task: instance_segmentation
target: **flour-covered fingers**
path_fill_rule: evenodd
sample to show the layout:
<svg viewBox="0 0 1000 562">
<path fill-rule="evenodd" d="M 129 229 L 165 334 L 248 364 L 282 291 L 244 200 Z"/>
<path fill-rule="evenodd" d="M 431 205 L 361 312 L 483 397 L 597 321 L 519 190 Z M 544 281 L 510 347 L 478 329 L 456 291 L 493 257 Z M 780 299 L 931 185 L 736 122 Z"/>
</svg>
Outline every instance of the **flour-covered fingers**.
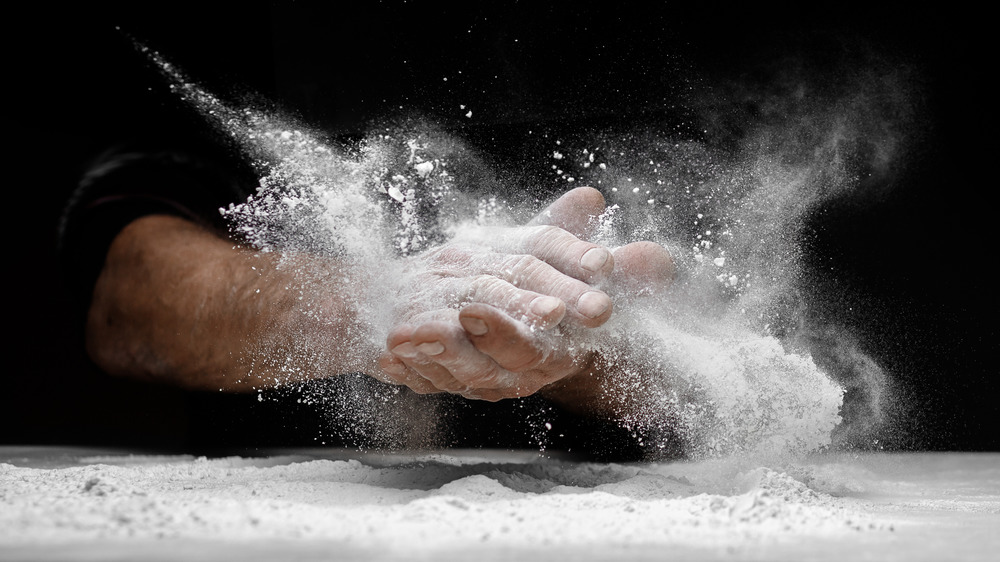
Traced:
<svg viewBox="0 0 1000 562">
<path fill-rule="evenodd" d="M 383 352 L 378 361 L 381 372 L 374 375 L 377 380 L 390 384 L 406 386 L 418 394 L 432 394 L 442 392 L 428 380 L 407 366 L 403 360 L 389 352 Z"/>
<path fill-rule="evenodd" d="M 464 388 L 464 385 L 456 380 L 447 369 L 438 364 L 426 351 L 434 352 L 433 346 L 422 345 L 419 349 L 414 342 L 414 336 L 422 324 L 406 324 L 395 327 L 387 337 L 387 351 L 407 368 L 407 373 L 403 378 L 403 383 L 418 392 L 430 385 L 434 392 L 446 391 L 448 392 Z M 430 321 L 445 326 L 449 323 L 442 321 Z M 428 343 L 422 340 L 418 343 Z"/>
<path fill-rule="evenodd" d="M 440 366 L 446 369 L 457 382 L 457 386 L 447 388 L 452 392 L 458 392 L 500 388 L 511 385 L 514 381 L 510 373 L 499 367 L 493 359 L 477 349 L 469 340 L 467 334 L 461 325 L 432 322 L 420 326 L 414 331 L 412 341 L 414 347 Z"/>
<path fill-rule="evenodd" d="M 534 380 L 539 377 L 511 372 L 502 368 L 490 357 L 478 349 L 471 343 L 465 330 L 458 322 L 431 320 L 425 323 L 409 326 L 392 334 L 386 342 L 391 346 L 389 353 L 394 359 L 383 359 L 384 370 L 394 373 L 393 378 L 405 380 L 404 384 L 419 391 L 424 390 L 428 384 L 436 391 L 445 391 L 476 399 L 493 400 L 530 395 L 544 385 Z M 413 374 L 425 380 L 424 384 L 412 382 Z"/>
<path fill-rule="evenodd" d="M 474 303 L 488 304 L 504 311 L 512 317 L 536 328 L 546 329 L 561 322 L 565 313 L 570 323 L 586 327 L 595 327 L 604 323 L 611 316 L 611 299 L 604 293 L 570 274 L 565 273 L 543 259 L 529 253 L 510 253 L 468 244 L 470 240 L 455 244 L 429 254 L 425 258 L 430 271 L 412 284 L 414 295 L 420 297 L 420 302 L 408 306 L 417 310 L 431 303 L 434 310 Z M 498 246 L 526 250 L 543 230 L 555 234 L 554 239 L 572 239 L 578 244 L 585 244 L 566 232 L 555 227 L 544 226 L 531 229 L 502 229 L 483 239 Z M 614 259 L 610 250 L 589 244 L 583 258 L 585 262 L 596 253 L 603 269 L 614 268 Z M 507 231 L 520 231 L 517 235 Z"/>
<path fill-rule="evenodd" d="M 372 373 L 373 378 L 382 382 L 390 384 L 401 384 L 401 381 L 406 377 L 408 367 L 403 363 L 401 359 L 385 350 L 378 359 L 378 372 Z"/>
<path fill-rule="evenodd" d="M 478 400 L 492 402 L 496 402 L 510 397 L 505 395 L 500 391 L 493 389 L 477 389 L 460 392 L 458 394 L 467 399 L 474 400 Z"/>
<path fill-rule="evenodd" d="M 501 311 L 485 305 L 469 305 L 460 312 L 459 319 L 473 345 L 488 356 L 505 370 L 520 374 L 532 372 L 543 366 L 546 375 L 538 380 L 530 380 L 523 375 L 517 380 L 520 385 L 530 388 L 530 393 L 572 371 L 573 363 L 569 355 L 563 354 L 554 341 L 541 338 L 537 332 L 532 332 L 527 326 L 510 318 Z"/>
<path fill-rule="evenodd" d="M 614 270 L 614 257 L 608 248 L 585 241 L 557 226 L 541 224 L 532 226 L 509 228 L 485 228 L 463 232 L 453 240 L 457 247 L 435 253 L 434 258 L 440 261 L 467 264 L 481 263 L 485 256 L 468 248 L 488 248 L 501 255 L 530 255 L 550 265 L 563 274 L 588 283 L 598 283 L 606 279 Z"/>
<path fill-rule="evenodd" d="M 563 274 L 547 263 L 533 256 L 486 253 L 474 259 L 468 266 L 470 270 L 479 274 L 440 280 L 442 291 L 451 295 L 456 304 L 477 303 L 489 305 L 502 310 L 511 317 L 533 328 L 547 329 L 565 320 L 580 326 L 596 327 L 610 319 L 612 303 L 609 296 L 584 282 Z"/>
<path fill-rule="evenodd" d="M 516 385 L 518 386 L 496 389 L 473 389 L 457 393 L 465 398 L 484 401 L 495 402 L 506 399 L 525 397 L 534 394 L 540 387 L 533 385 Z"/>
<path fill-rule="evenodd" d="M 595 289 L 586 283 L 560 272 L 549 264 L 531 255 L 508 255 L 497 257 L 490 262 L 481 264 L 484 269 L 490 269 L 489 273 L 520 289 L 557 298 L 566 304 L 566 320 L 585 327 L 596 327 L 607 321 L 612 313 L 612 303 L 610 297 L 602 291 Z M 508 308 L 497 304 L 497 300 L 477 299 L 473 301 L 490 305 L 508 312 Z M 511 314 L 512 318 L 519 319 L 517 315 Z"/>
<path fill-rule="evenodd" d="M 550 265 L 558 271 L 573 278 L 589 283 L 598 283 L 609 277 L 614 268 L 614 258 L 610 250 L 602 246 L 582 240 L 560 227 L 549 225 L 540 225 L 509 229 L 493 239 L 492 246 L 498 252 L 510 254 L 525 254 L 533 256 Z"/>
<path fill-rule="evenodd" d="M 410 370 L 420 376 L 429 383 L 439 392 L 454 392 L 464 389 L 465 385 L 456 379 L 448 369 L 441 365 L 432 357 L 415 350 L 411 344 L 406 343 L 398 346 L 392 350 Z"/>
<path fill-rule="evenodd" d="M 527 287 L 521 288 L 507 280 L 494 275 L 483 274 L 459 280 L 460 283 L 467 283 L 465 302 L 486 304 L 503 310 L 510 316 L 517 319 L 531 327 L 544 330 L 557 325 L 566 316 L 567 306 L 562 297 L 573 295 L 537 292 L 530 289 L 535 283 L 527 283 Z"/>
</svg>

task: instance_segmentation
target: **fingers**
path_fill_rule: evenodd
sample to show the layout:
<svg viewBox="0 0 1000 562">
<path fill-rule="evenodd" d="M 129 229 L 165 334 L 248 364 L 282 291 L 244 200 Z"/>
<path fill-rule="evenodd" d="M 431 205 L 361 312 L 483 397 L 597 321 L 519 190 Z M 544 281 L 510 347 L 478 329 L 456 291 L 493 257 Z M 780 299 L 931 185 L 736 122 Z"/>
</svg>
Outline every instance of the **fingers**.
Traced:
<svg viewBox="0 0 1000 562">
<path fill-rule="evenodd" d="M 459 314 L 459 321 L 476 349 L 487 355 L 503 369 L 517 373 L 521 373 L 544 368 L 548 378 L 539 384 L 544 385 L 567 374 L 573 370 L 573 358 L 552 345 L 547 345 L 538 335 L 522 324 L 511 319 L 501 311 L 488 306 L 472 304 L 466 307 Z"/>
<path fill-rule="evenodd" d="M 589 239 L 594 223 L 592 218 L 601 215 L 605 210 L 605 201 L 603 195 L 596 189 L 589 187 L 578 187 L 564 194 L 540 213 L 528 224 L 529 226 L 542 225 L 557 226 L 582 239 Z"/>
<path fill-rule="evenodd" d="M 401 358 L 389 352 L 383 352 L 379 358 L 378 363 L 381 370 L 374 378 L 386 383 L 406 386 L 418 394 L 429 394 L 442 392 L 428 380 L 406 365 Z"/>
<path fill-rule="evenodd" d="M 468 291 L 453 289 L 448 294 L 462 296 L 462 302 L 478 302 L 502 309 L 514 318 L 545 329 L 561 322 L 562 309 L 553 301 L 542 296 L 554 297 L 566 303 L 566 316 L 571 322 L 588 327 L 596 327 L 607 321 L 611 314 L 611 299 L 604 293 L 587 285 L 598 284 L 611 276 L 615 269 L 614 254 L 607 248 L 582 240 L 563 228 L 545 222 L 561 224 L 583 235 L 592 216 L 603 211 L 604 201 L 600 192 L 591 188 L 577 188 L 560 198 L 533 222 L 535 226 L 505 229 L 483 229 L 465 233 L 452 244 L 430 254 L 428 258 L 438 275 L 455 278 L 473 277 Z M 512 287 L 481 277 L 475 278 L 477 273 L 503 280 Z M 476 249 L 484 246 L 493 250 L 484 252 Z M 445 306 L 460 303 L 450 302 Z"/>
<path fill-rule="evenodd" d="M 644 294 L 661 291 L 669 287 L 675 277 L 675 265 L 668 251 L 661 246 L 652 242 L 638 242 L 616 249 L 613 253 L 614 258 L 612 284 L 626 291 Z M 598 190 L 588 187 L 580 187 L 567 192 L 536 216 L 528 225 L 549 225 L 556 226 L 581 239 L 589 239 L 596 223 L 593 219 L 605 212 L 606 204 L 603 196 Z M 561 264 L 544 250 L 528 252 L 551 263 L 559 270 L 578 279 L 589 280 L 572 272 L 572 264 Z M 542 244 L 554 244 L 558 254 L 558 243 L 543 235 Z"/>
<path fill-rule="evenodd" d="M 483 298 L 474 299 L 474 302 L 491 305 L 510 313 L 509 307 L 505 306 L 502 292 L 511 290 L 508 286 L 534 292 L 538 294 L 557 298 L 566 305 L 565 318 L 575 324 L 591 328 L 602 325 L 610 318 L 612 311 L 612 302 L 609 296 L 601 291 L 594 289 L 588 284 L 559 272 L 551 265 L 533 256 L 523 255 L 514 255 L 505 257 L 489 265 L 494 271 L 476 282 L 488 285 L 498 293 L 483 292 Z M 489 281 L 491 275 L 501 279 L 507 283 L 502 285 Z M 520 319 L 516 315 L 512 315 L 516 319 Z"/>
<path fill-rule="evenodd" d="M 594 217 L 604 212 L 603 195 L 591 188 L 577 188 L 559 198 L 526 227 L 473 233 L 468 247 L 459 241 L 424 257 L 431 266 L 412 292 L 430 298 L 427 312 L 406 315 L 409 324 L 397 325 L 387 337 L 387 350 L 380 359 L 381 377 L 422 393 L 446 391 L 473 398 L 493 400 L 531 394 L 547 384 L 578 370 L 570 353 L 556 351 L 537 330 L 544 331 L 566 321 L 585 327 L 598 327 L 612 316 L 611 297 L 591 286 L 618 274 L 611 250 L 580 239 L 588 235 Z M 630 271 L 625 278 L 649 277 L 636 266 L 646 251 L 622 250 Z"/>
<path fill-rule="evenodd" d="M 552 355 L 544 351 L 530 329 L 506 316 L 503 312 L 488 306 L 475 304 L 463 325 L 455 321 L 431 320 L 422 324 L 398 326 L 387 338 L 387 350 L 378 361 L 382 371 L 378 378 L 387 382 L 405 385 L 419 393 L 442 392 L 456 393 L 469 398 L 494 401 L 502 399 L 529 395 L 569 372 L 564 366 L 572 367 L 572 361 L 560 359 L 552 362 Z M 485 349 L 492 350 L 503 364 L 476 347 L 467 334 L 466 330 L 478 331 L 476 320 L 482 321 L 487 331 L 478 338 Z M 535 369 L 544 363 L 545 369 Z"/>
<path fill-rule="evenodd" d="M 614 270 L 614 257 L 608 249 L 582 240 L 560 227 L 549 225 L 542 225 L 514 229 L 492 242 L 492 246 L 501 253 L 531 255 L 549 264 L 559 272 L 579 280 L 591 283 L 597 283 L 607 278 Z"/>
<path fill-rule="evenodd" d="M 401 325 L 393 329 L 387 338 L 387 352 L 379 359 L 384 375 L 396 384 L 404 384 L 419 392 L 429 388 L 431 392 L 446 392 L 461 393 L 471 388 L 482 387 L 492 387 L 504 373 L 488 356 L 476 350 L 469 341 L 463 329 L 455 320 L 454 314 L 440 316 L 447 319 L 431 319 L 423 323 Z"/>
<path fill-rule="evenodd" d="M 401 363 L 407 370 L 396 369 L 396 383 L 408 386 L 418 392 L 429 388 L 431 392 L 447 391 L 452 392 L 462 389 L 463 385 L 444 367 L 439 364 L 433 356 L 438 354 L 443 350 L 442 336 L 434 338 L 423 337 L 419 340 L 415 340 L 415 336 L 424 324 L 415 326 L 411 325 L 399 326 L 392 330 L 387 339 L 387 349 L 395 361 L 387 360 L 380 361 L 380 365 L 385 364 L 393 367 L 396 360 Z M 427 324 L 434 326 L 443 333 L 447 330 L 448 322 L 432 321 Z"/>
<path fill-rule="evenodd" d="M 479 304 L 471 304 L 459 312 L 459 321 L 476 349 L 491 357 L 498 365 L 510 371 L 519 372 L 535 367 L 545 359 L 545 353 L 539 347 L 529 329 L 522 324 L 515 322 L 500 311 L 492 307 Z"/>
<path fill-rule="evenodd" d="M 502 310 L 514 319 L 525 323 L 530 327 L 545 330 L 557 325 L 565 319 L 575 325 L 593 327 L 601 325 L 609 319 L 612 312 L 611 297 L 584 282 L 563 274 L 547 263 L 533 256 L 524 254 L 508 255 L 489 252 L 471 257 L 461 254 L 466 263 L 457 264 L 446 261 L 447 256 L 460 255 L 456 252 L 442 253 L 434 257 L 438 274 L 424 276 L 420 281 L 420 293 L 435 302 L 435 309 L 458 306 L 468 303 L 487 304 Z"/>
<path fill-rule="evenodd" d="M 548 263 L 564 274 L 586 282 L 597 283 L 611 274 L 614 268 L 614 258 L 608 249 L 584 240 L 591 234 L 594 218 L 604 212 L 604 197 L 594 188 L 584 187 L 575 189 L 565 194 L 538 215 L 524 227 L 514 228 L 485 229 L 475 232 L 467 232 L 455 241 L 488 246 L 501 253 L 531 255 Z"/>
<path fill-rule="evenodd" d="M 466 300 L 476 303 L 485 303 L 500 308 L 512 317 L 520 320 L 529 326 L 543 330 L 553 327 L 563 320 L 567 312 L 567 307 L 561 295 L 535 291 L 531 289 L 540 287 L 544 289 L 549 285 L 542 285 L 532 282 L 525 283 L 527 288 L 520 288 L 509 280 L 490 275 L 479 275 L 469 280 L 457 278 L 454 282 L 469 284 Z M 568 293 L 564 296 L 572 296 Z"/>
<path fill-rule="evenodd" d="M 428 377 L 437 386 L 443 390 L 458 392 L 474 389 L 491 389 L 515 386 L 517 382 L 515 376 L 502 368 L 488 356 L 475 348 L 468 338 L 463 328 L 457 323 L 432 322 L 420 326 L 414 332 L 412 341 L 414 348 L 422 353 L 438 367 L 448 373 L 449 381 L 440 373 L 436 373 L 431 370 L 420 370 L 421 374 Z"/>
</svg>

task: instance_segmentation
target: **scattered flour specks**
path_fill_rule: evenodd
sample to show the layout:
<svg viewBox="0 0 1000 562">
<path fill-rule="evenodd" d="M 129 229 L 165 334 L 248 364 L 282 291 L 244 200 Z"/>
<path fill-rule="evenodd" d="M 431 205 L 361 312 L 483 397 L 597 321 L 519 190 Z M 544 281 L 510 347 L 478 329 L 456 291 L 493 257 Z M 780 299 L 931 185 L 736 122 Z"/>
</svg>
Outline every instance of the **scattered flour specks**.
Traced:
<svg viewBox="0 0 1000 562">
<path fill-rule="evenodd" d="M 723 478 L 718 471 L 701 471 L 698 464 L 629 466 L 545 461 L 503 463 L 450 457 L 427 457 L 373 466 L 356 461 L 229 458 L 91 465 L 46 469 L 0 466 L 0 545 L 104 539 L 274 539 L 315 538 L 395 551 L 454 549 L 484 543 L 515 547 L 546 545 L 624 545 L 629 543 L 747 545 L 799 534 L 835 536 L 857 532 L 865 517 L 831 496 L 813 490 L 787 474 L 762 467 Z M 883 525 L 872 520 L 866 530 L 881 530 Z"/>
</svg>

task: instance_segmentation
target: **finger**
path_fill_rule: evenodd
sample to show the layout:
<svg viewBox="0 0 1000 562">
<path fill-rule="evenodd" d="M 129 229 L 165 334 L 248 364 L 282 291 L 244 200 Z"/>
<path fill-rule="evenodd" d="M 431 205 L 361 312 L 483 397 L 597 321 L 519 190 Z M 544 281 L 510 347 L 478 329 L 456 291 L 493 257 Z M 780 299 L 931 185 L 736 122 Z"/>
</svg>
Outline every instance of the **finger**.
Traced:
<svg viewBox="0 0 1000 562">
<path fill-rule="evenodd" d="M 449 370 L 430 357 L 419 351 L 410 343 L 404 343 L 392 349 L 391 352 L 398 357 L 411 370 L 431 384 L 437 391 L 454 392 L 463 390 L 467 387 L 455 378 Z"/>
<path fill-rule="evenodd" d="M 490 357 L 478 349 L 470 342 L 464 329 L 456 325 L 439 322 L 430 322 L 415 328 L 411 342 L 415 350 L 437 365 L 429 367 L 418 362 L 413 363 L 424 375 L 434 380 L 435 387 L 471 399 L 493 401 L 530 395 L 552 381 L 535 373 L 514 373 L 502 368 Z M 453 385 L 443 373 L 433 371 L 438 367 L 445 368 L 458 383 Z"/>
<path fill-rule="evenodd" d="M 414 373 L 429 383 L 436 391 L 445 391 L 450 392 L 464 388 L 462 384 L 454 378 L 448 370 L 437 363 L 429 356 L 415 346 L 413 342 L 414 335 L 419 328 L 407 324 L 398 326 L 391 331 L 387 338 L 387 345 L 389 352 L 407 367 L 409 373 Z M 404 384 L 416 390 L 424 385 L 418 382 L 414 383 L 409 377 Z"/>
<path fill-rule="evenodd" d="M 616 268 L 612 278 L 613 285 L 632 294 L 655 294 L 666 290 L 672 283 L 675 277 L 676 267 L 670 254 L 665 248 L 653 242 L 644 241 L 629 244 L 614 250 L 616 262 Z"/>
<path fill-rule="evenodd" d="M 589 327 L 599 326 L 610 318 L 612 303 L 610 297 L 587 284 L 562 273 L 538 258 L 526 254 L 512 255 L 489 252 L 470 259 L 465 266 L 469 272 L 480 274 L 471 276 L 461 275 L 432 280 L 437 294 L 451 295 L 447 302 L 441 303 L 441 307 L 472 302 L 486 304 L 501 309 L 514 319 L 521 321 L 536 329 L 547 329 L 558 324 L 566 317 L 574 324 Z M 414 323 L 440 317 L 442 309 L 419 313 L 408 321 Z"/>
<path fill-rule="evenodd" d="M 497 390 L 491 389 L 483 389 L 481 390 L 472 390 L 459 393 L 462 396 L 467 399 L 494 402 L 510 397 Z"/>
<path fill-rule="evenodd" d="M 602 281 L 612 273 L 614 268 L 614 258 L 610 250 L 601 246 L 582 240 L 560 227 L 549 225 L 539 225 L 510 230 L 490 243 L 498 252 L 510 254 L 525 254 L 533 256 L 549 264 L 558 271 L 579 280 L 594 283 Z"/>
<path fill-rule="evenodd" d="M 551 225 L 536 225 L 516 228 L 486 228 L 463 233 L 454 239 L 457 247 L 437 252 L 432 257 L 440 265 L 462 266 L 481 262 L 490 256 L 478 256 L 462 248 L 463 244 L 490 247 L 500 254 L 515 255 L 531 255 L 553 266 L 556 270 L 576 279 L 592 283 L 600 282 L 611 274 L 614 268 L 614 258 L 610 250 L 601 246 L 582 240 L 562 228 Z"/>
<path fill-rule="evenodd" d="M 564 362 L 554 356 L 555 350 L 543 342 L 523 324 L 515 321 L 499 310 L 485 305 L 472 304 L 462 309 L 459 315 L 459 321 L 467 333 L 469 339 L 476 348 L 490 357 L 503 369 L 516 373 L 522 373 L 539 367 L 545 364 L 546 370 L 560 371 Z"/>
<path fill-rule="evenodd" d="M 402 360 L 388 352 L 384 352 L 380 357 L 378 362 L 382 372 L 373 377 L 383 382 L 390 384 L 406 386 L 418 394 L 430 394 L 442 392 L 426 379 L 405 365 Z"/>
<path fill-rule="evenodd" d="M 461 392 L 500 388 L 515 385 L 516 381 L 511 373 L 501 368 L 492 358 L 480 351 L 470 342 L 464 329 L 458 324 L 429 323 L 415 329 L 412 342 L 415 347 L 448 371 L 462 387 L 450 390 Z"/>
<path fill-rule="evenodd" d="M 566 318 L 576 324 L 591 328 L 601 325 L 610 318 L 612 311 L 612 301 L 604 292 L 593 289 L 590 285 L 561 273 L 547 263 L 533 256 L 525 255 L 512 255 L 496 258 L 482 265 L 489 274 L 501 278 L 512 286 L 539 294 L 555 297 L 566 303 Z M 492 305 L 507 312 L 510 308 L 503 305 L 503 298 L 480 299 L 475 302 Z M 478 282 L 487 283 L 488 276 Z M 516 319 L 521 319 L 515 314 L 510 315 Z"/>
<path fill-rule="evenodd" d="M 508 281 L 497 276 L 494 272 L 510 270 L 493 262 L 486 266 L 476 266 L 477 275 L 440 278 L 430 280 L 437 295 L 444 295 L 437 309 L 420 312 L 407 318 L 407 325 L 416 326 L 436 321 L 449 322 L 457 326 L 458 309 L 454 307 L 473 302 L 487 304 L 501 309 L 511 316 L 527 324 L 533 328 L 544 330 L 559 324 L 566 315 L 567 306 L 560 296 L 552 296 L 518 287 Z M 508 258 L 494 255 L 494 261 L 501 262 Z M 575 295 L 563 295 L 569 298 L 579 298 Z M 490 270 L 489 274 L 481 273 Z"/>
<path fill-rule="evenodd" d="M 374 373 L 372 376 L 382 382 L 389 384 L 400 384 L 407 374 L 407 366 L 397 357 L 388 352 L 383 352 L 378 359 L 379 372 Z"/>
<path fill-rule="evenodd" d="M 553 296 L 518 287 L 506 280 L 490 275 L 479 275 L 469 280 L 457 279 L 456 282 L 469 282 L 467 301 L 491 305 L 504 311 L 510 316 L 519 320 L 531 327 L 544 330 L 556 325 L 566 316 L 567 306 L 561 297 L 575 298 L 570 294 Z"/>
<path fill-rule="evenodd" d="M 530 221 L 528 226 L 541 225 L 550 225 L 559 227 L 584 240 L 589 239 L 595 224 L 594 218 L 602 214 L 605 210 L 606 203 L 602 194 L 596 189 L 589 187 L 578 187 L 564 194 Z"/>
</svg>

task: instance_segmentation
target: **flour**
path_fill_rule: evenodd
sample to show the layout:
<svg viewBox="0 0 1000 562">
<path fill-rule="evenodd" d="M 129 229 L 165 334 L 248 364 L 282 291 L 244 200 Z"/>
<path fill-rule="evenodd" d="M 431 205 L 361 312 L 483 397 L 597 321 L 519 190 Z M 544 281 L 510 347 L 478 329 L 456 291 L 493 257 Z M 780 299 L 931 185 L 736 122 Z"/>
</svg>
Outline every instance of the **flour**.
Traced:
<svg viewBox="0 0 1000 562">
<path fill-rule="evenodd" d="M 888 396 L 885 373 L 839 329 L 807 322 L 808 288 L 803 285 L 802 244 L 807 216 L 823 202 L 853 192 L 860 184 L 851 147 L 862 141 L 874 145 L 872 169 L 889 166 L 898 144 L 893 127 L 882 123 L 862 101 L 887 85 L 858 82 L 856 90 L 830 100 L 771 96 L 758 127 L 747 132 L 738 149 L 725 150 L 698 138 L 660 131 L 655 124 L 627 132 L 612 130 L 556 139 L 538 176 L 552 182 L 596 186 L 608 197 L 609 209 L 597 221 L 595 242 L 612 247 L 649 239 L 670 249 L 681 275 L 665 297 L 613 293 L 616 313 L 608 324 L 579 337 L 575 344 L 597 351 L 623 374 L 607 388 L 608 396 L 631 402 L 619 414 L 622 424 L 636 430 L 651 459 L 671 449 L 669 441 L 680 439 L 688 455 L 706 457 L 740 454 L 755 458 L 786 458 L 829 447 L 845 412 L 854 416 L 841 432 L 863 440 L 880 429 Z M 407 280 L 406 259 L 438 244 L 487 226 L 515 224 L 537 211 L 541 201 L 523 196 L 523 176 L 485 164 L 457 135 L 416 119 L 377 127 L 357 146 L 337 146 L 324 140 L 322 134 L 273 111 L 229 106 L 185 78 L 175 67 L 150 53 L 170 80 L 173 89 L 229 137 L 252 159 L 260 175 L 260 188 L 247 201 L 222 210 L 236 235 L 265 253 L 331 255 L 371 274 L 352 298 L 369 322 L 357 339 L 380 348 L 392 320 L 393 297 Z M 361 421 L 353 424 L 337 416 L 336 423 L 370 431 L 377 447 L 394 441 L 386 435 L 404 435 L 397 415 L 373 416 L 367 398 L 351 407 L 342 394 L 334 397 L 310 396 L 312 403 L 338 402 L 340 411 L 355 412 Z M 302 297 L 307 304 L 316 297 L 309 288 L 321 274 L 302 270 Z M 811 357 L 817 346 L 840 351 L 826 354 L 823 369 Z M 406 410 L 394 396 L 386 396 L 387 412 Z M 843 409 L 844 383 L 848 385 L 856 402 Z M 289 371 L 279 385 L 295 381 L 297 372 Z"/>
<path fill-rule="evenodd" d="M 438 455 L 364 464 L 358 461 L 307 460 L 291 457 L 265 459 L 105 458 L 89 460 L 108 463 L 56 469 L 33 469 L 0 464 L 0 545 L 102 539 L 202 539 L 221 540 L 312 539 L 332 540 L 382 552 L 399 550 L 414 554 L 482 545 L 515 547 L 562 546 L 623 546 L 639 541 L 650 544 L 728 547 L 769 542 L 792 536 L 847 536 L 862 530 L 886 531 L 886 525 L 823 493 L 815 491 L 784 473 L 761 467 L 735 476 L 727 469 L 689 465 L 621 466 L 539 460 L 511 462 Z"/>
</svg>

